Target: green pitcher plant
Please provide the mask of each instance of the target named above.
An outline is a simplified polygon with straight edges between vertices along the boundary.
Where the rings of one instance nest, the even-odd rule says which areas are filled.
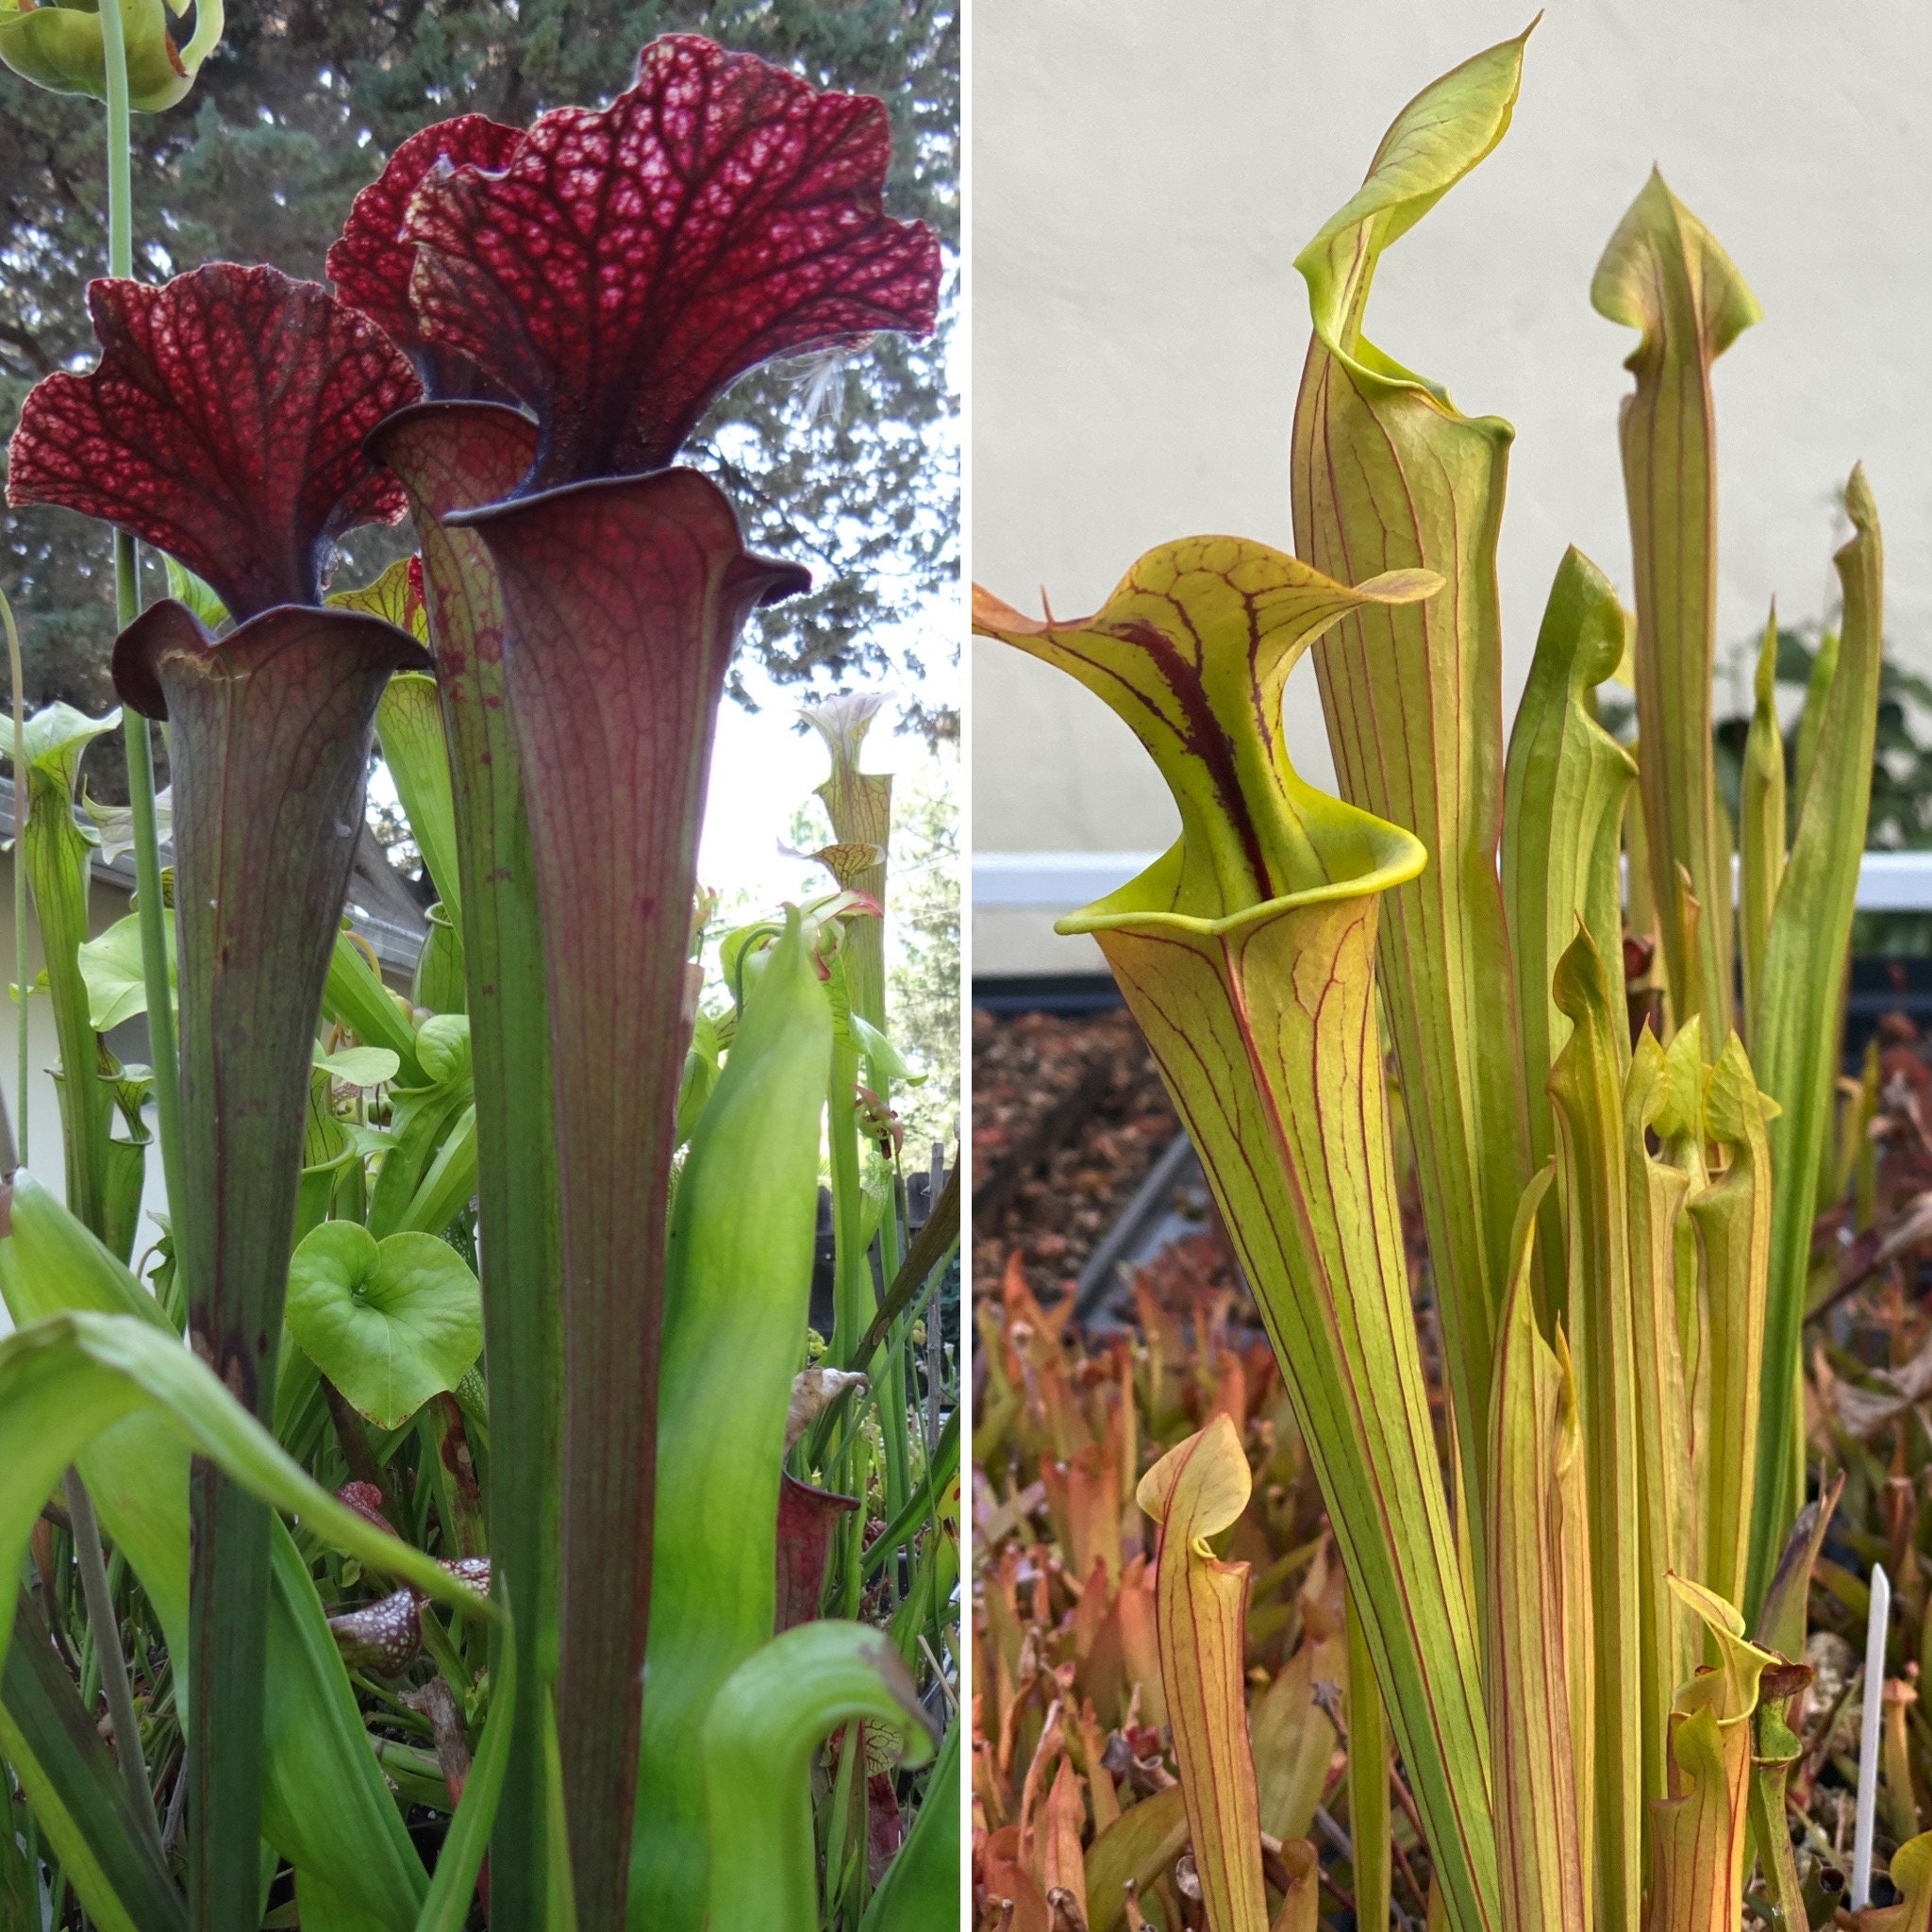
[[[1735,828],[1715,778],[1711,728],[1717,524],[1712,363],[1759,311],[1735,266],[1655,174],[1613,236],[1590,293],[1600,312],[1641,332],[1620,429],[1634,554],[1634,613],[1599,565],[1573,547],[1558,567],[1512,729],[1505,737],[1495,560],[1510,425],[1469,414],[1364,333],[1380,257],[1504,140],[1521,86],[1527,33],[1477,55],[1423,91],[1388,129],[1359,189],[1300,255],[1313,327],[1290,442],[1296,558],[1230,536],[1194,537],[1150,551],[1092,617],[1032,619],[975,590],[974,627],[1081,679],[1136,732],[1174,796],[1182,837],[1151,869],[1058,926],[1098,940],[1195,1146],[1274,1351],[1347,1573],[1350,1644],[1372,1665],[1376,1696],[1349,1704],[1355,1902],[1389,1898],[1385,1715],[1428,1860],[1429,1919],[1465,1932],[1733,1932],[1755,1870],[1786,1924],[1807,1924],[1783,1820],[1808,1585],[1836,1491],[1807,1510],[1801,1346],[1813,1219],[1836,1123],[1841,997],[1872,763],[1882,629],[1882,547],[1868,480],[1850,475],[1840,640],[1808,695],[1790,818],[1768,632]],[[1252,1455],[1224,1415],[1172,1451],[1141,1486],[1141,1508],[1159,1522],[1158,1670],[1210,1932],[1316,1923],[1285,1846],[1257,1846],[1240,1674],[1244,1581],[1209,1542],[1246,1505]],[[1432,1417],[1398,1208],[1391,1086],[1420,1200],[1446,1404]],[[1288,674],[1310,654],[1341,796],[1307,785],[1289,761],[1284,709],[1314,695]],[[1637,690],[1637,743],[1606,729],[1597,689],[1620,674]],[[1662,1003],[1625,998],[1654,936],[1661,938]],[[1905,1912],[1926,1895],[1918,1839],[1897,1854]]]
[[[1286,555],[1241,540],[1204,538],[1150,552],[1091,620],[1034,623],[982,593],[975,596],[974,627],[1062,667],[1108,698],[1154,756],[1182,814],[1183,837],[1150,871],[1064,925],[1098,940],[1154,1051],[1212,1182],[1288,1376],[1362,1606],[1364,1624],[1448,1896],[1464,1915],[1489,1911],[1496,1882],[1494,1839],[1485,1801],[1488,1773],[1476,1634],[1441,1484],[1409,1306],[1375,1028],[1373,959],[1381,896],[1421,872],[1427,855],[1414,835],[1305,784],[1287,754],[1281,704],[1290,671],[1318,635],[1357,608],[1402,608],[1438,593],[1441,580],[1424,570],[1389,574],[1351,591]]]

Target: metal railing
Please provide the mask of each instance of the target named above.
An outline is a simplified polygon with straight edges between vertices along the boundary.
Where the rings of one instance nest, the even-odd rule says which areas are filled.
[[[1113,891],[1150,863],[1157,855],[1138,852],[987,852],[974,854],[972,864],[973,910],[1069,911]],[[1862,854],[1857,905],[1863,911],[1932,911],[1932,851],[1874,852]]]

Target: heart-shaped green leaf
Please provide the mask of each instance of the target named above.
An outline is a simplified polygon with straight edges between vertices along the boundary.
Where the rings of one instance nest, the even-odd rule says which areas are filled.
[[[481,1353],[480,1291],[475,1274],[454,1249],[433,1236],[407,1231],[378,1242],[358,1223],[335,1221],[320,1224],[304,1240],[291,1260],[285,1316],[291,1336],[356,1408],[380,1428],[397,1428],[435,1394],[453,1390]]]
[[[130,914],[77,948],[78,968],[87,990],[90,1024],[97,1032],[108,1032],[148,1009],[137,914]],[[171,984],[176,973],[175,922],[170,917],[165,931]]]

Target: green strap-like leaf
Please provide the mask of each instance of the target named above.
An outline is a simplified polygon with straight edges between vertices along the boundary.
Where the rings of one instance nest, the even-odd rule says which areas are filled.
[[[1142,1892],[1174,1863],[1189,1844],[1190,1829],[1183,1790],[1177,1783],[1137,1802],[1105,1829],[1086,1851],[1087,1906],[1090,1932],[1116,1932],[1125,1920],[1125,1885],[1131,1881]]]
[[[395,1231],[440,1235],[477,1194],[477,1106],[473,1100],[457,1114],[417,1187],[397,1217]]]
[[[1758,1085],[1782,1109],[1768,1134],[1773,1177],[1773,1223],[1746,1608],[1760,1603],[1800,1499],[1802,1441],[1797,1402],[1802,1326],[1817,1174],[1833,1109],[1840,1007],[1858,871],[1867,824],[1883,636],[1883,551],[1875,506],[1861,467],[1853,473],[1844,498],[1855,534],[1834,558],[1843,594],[1843,627],[1839,660],[1821,716],[1813,780],[1801,793],[1800,818],[1773,916],[1763,968],[1763,1019],[1752,1053]]]
[[[384,1921],[365,1911],[309,1869],[298,1868],[294,1875],[295,1901],[302,1932],[382,1932]]]
[[[388,1145],[370,1199],[365,1224],[370,1233],[380,1240],[412,1225],[422,1227],[422,1209],[415,1206],[445,1148],[461,1133],[466,1116],[474,1123],[473,1082],[465,1075],[426,1088],[403,1091],[398,1096]],[[474,1191],[473,1185],[454,1206],[460,1207]],[[438,1234],[448,1218],[426,1231]]]
[[[629,1914],[638,1924],[701,1924],[708,1883],[701,1734],[712,1699],[733,1671],[773,1639],[775,1614],[776,1527],[788,1405],[807,1335],[824,1096],[832,1050],[832,1015],[799,914],[789,908],[785,933],[750,988],[734,1045],[680,1175],[668,1242],[649,1656],[641,1715],[640,1773],[631,1847]]]
[[[36,1605],[22,1591],[16,1611],[16,1636],[0,1669],[0,1754],[14,1767],[29,1802],[91,1917],[106,1932],[188,1932],[185,1902],[158,1857],[151,1812],[145,1824],[134,1813],[132,1798],[51,1639]]]
[[[1761,314],[1755,298],[1719,244],[1654,173],[1614,233],[1592,280],[1591,299],[1600,314],[1642,332],[1626,364],[1637,382],[1622,411],[1621,438],[1635,566],[1637,618],[1635,674],[1641,745],[1640,786],[1671,990],[1677,1017],[1703,1012],[1707,1048],[1714,1051],[1731,1029],[1732,1000],[1729,839],[1715,784],[1711,732],[1716,608],[1716,467],[1710,365]],[[1695,935],[1688,932],[1675,885],[1681,867],[1703,911]]]
[[[492,1684],[490,1712],[459,1801],[438,1856],[437,1867],[415,1932],[460,1932],[467,1924],[501,1794],[508,1762],[515,1702],[515,1648],[506,1643],[496,1683]]]
[[[1520,87],[1524,36],[1485,50],[1431,84],[1403,109],[1380,143],[1362,187],[1296,258],[1308,288],[1314,331],[1298,398],[1291,459],[1296,551],[1334,577],[1357,583],[1377,572],[1428,570],[1455,586],[1454,593],[1401,608],[1361,608],[1346,616],[1314,653],[1341,792],[1355,805],[1416,835],[1430,855],[1428,871],[1391,895],[1382,914],[1381,974],[1405,1100],[1411,1121],[1466,1491],[1480,1500],[1494,1319],[1501,1303],[1515,1207],[1530,1173],[1530,1144],[1496,846],[1503,808],[1502,656],[1495,563],[1511,425],[1457,411],[1441,386],[1405,368],[1365,338],[1362,318],[1381,256],[1503,139]],[[1480,1510],[1467,1521],[1476,1570],[1485,1564]]]
[[[398,1056],[401,1084],[411,1087],[423,1084],[425,1077],[417,1057],[416,1037],[408,1019],[358,942],[345,932],[338,935],[331,957],[324,999],[324,1013],[356,1034],[361,1043],[388,1048]]]
[[[1359,1617],[1351,1597],[1345,1614],[1349,1662],[1347,1762],[1353,1886],[1358,1920],[1378,1926],[1389,1920],[1392,1884],[1391,1766],[1387,1718]]]
[[[1754,708],[1747,735],[1740,785],[1739,932],[1747,1037],[1755,1039],[1760,1011],[1763,961],[1773,912],[1786,863],[1787,810],[1784,743],[1774,701],[1777,641],[1775,606],[1766,624],[1755,679]]]

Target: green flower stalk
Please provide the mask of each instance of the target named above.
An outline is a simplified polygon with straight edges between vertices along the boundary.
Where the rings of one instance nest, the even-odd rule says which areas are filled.
[[[1092,618],[1038,622],[975,591],[974,627],[1070,672],[1113,706],[1156,758],[1182,816],[1181,841],[1142,875],[1059,925],[1096,937],[1150,1045],[1204,1165],[1267,1324],[1343,1552],[1364,1632],[1436,1860],[1440,1894],[1457,1931],[1495,1923],[1497,1881],[1476,1634],[1447,1510],[1414,1332],[1396,1200],[1374,998],[1376,924],[1383,896],[1421,874],[1428,856],[1414,835],[1307,785],[1288,758],[1281,714],[1287,674],[1312,641],[1341,619],[1415,607],[1441,588],[1429,571],[1391,572],[1352,589],[1258,543],[1213,536],[1169,544],[1145,556]]]

